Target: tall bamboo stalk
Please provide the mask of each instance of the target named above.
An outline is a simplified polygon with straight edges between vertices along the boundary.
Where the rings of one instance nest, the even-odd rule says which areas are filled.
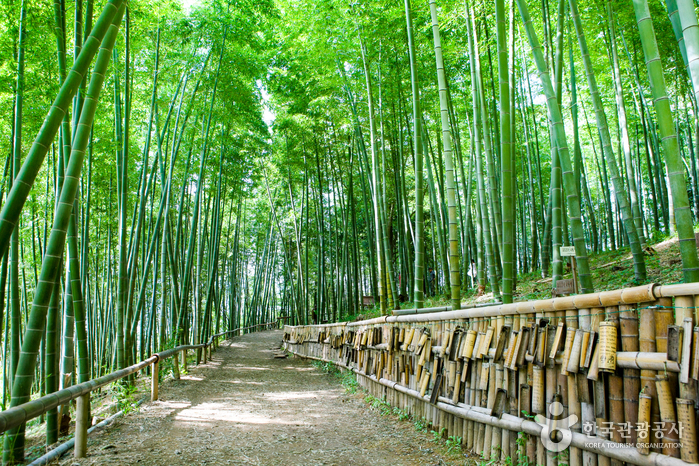
[[[665,157],[668,177],[670,182],[676,226],[680,244],[684,281],[689,282],[699,281],[699,260],[694,236],[692,215],[690,210],[682,161],[680,156],[674,122],[666,89],[665,80],[652,21],[648,7],[647,0],[634,0],[633,3],[648,73],[653,101],[658,119],[658,128]]]
[[[547,101],[550,119],[553,126],[561,165],[563,170],[563,178],[570,211],[570,220],[579,271],[580,282],[583,293],[588,293],[594,290],[588,262],[586,246],[581,218],[580,203],[575,188],[575,181],[567,145],[561,112],[552,88],[550,77],[546,68],[542,50],[532,24],[526,0],[516,0],[537,66],[539,78],[542,82]]]
[[[460,293],[459,252],[458,237],[459,239],[456,206],[456,186],[454,172],[452,149],[452,141],[449,120],[447,89],[438,20],[435,0],[430,0],[430,7],[437,71],[440,102],[440,111],[444,161],[446,169],[446,177],[448,212],[449,260],[452,309],[460,309],[461,305]]]
[[[577,0],[569,0],[572,16],[576,31],[586,73],[591,97],[595,111],[597,126],[602,142],[603,151],[609,167],[617,201],[621,213],[633,258],[635,280],[640,283],[646,280],[646,274],[644,254],[637,227],[623,182],[621,178],[612,147],[606,115],[598,88],[582,24],[578,10]]]
[[[39,346],[43,335],[47,312],[54,286],[58,265],[62,259],[67,227],[78,188],[81,170],[100,91],[102,86],[125,6],[121,4],[106,33],[93,72],[78,126],[72,152],[66,170],[66,175],[60,197],[42,265],[41,272],[33,300],[16,375],[12,388],[12,399],[11,406],[17,406],[29,400]],[[9,430],[5,437],[3,456],[3,463],[21,461],[24,456],[24,426]]]

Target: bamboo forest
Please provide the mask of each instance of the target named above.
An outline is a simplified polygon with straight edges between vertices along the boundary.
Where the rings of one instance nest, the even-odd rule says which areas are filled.
[[[253,331],[285,328],[285,341],[300,345],[304,338],[288,330],[427,312],[455,312],[565,297],[645,286],[670,286],[699,282],[699,92],[699,3],[690,0],[2,0],[0,8],[0,347],[2,363],[3,464],[18,464],[63,442],[74,427],[77,457],[83,403],[96,410],[98,392],[130,390],[147,377],[162,378],[188,373],[186,345],[191,347],[189,366],[211,363],[220,336],[255,339]],[[699,350],[693,300],[684,336],[687,354]],[[441,355],[458,332],[445,327]],[[384,370],[380,356],[373,363],[377,384]],[[680,383],[679,396],[697,401],[696,387],[686,393]],[[300,460],[280,460],[245,464],[305,464]],[[612,465],[643,464],[642,460],[611,460]],[[619,352],[626,340],[622,323]],[[615,396],[611,376],[607,395]],[[600,453],[599,466],[610,464]]]

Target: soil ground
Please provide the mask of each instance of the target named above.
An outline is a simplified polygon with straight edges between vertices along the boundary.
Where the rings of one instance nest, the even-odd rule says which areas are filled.
[[[272,349],[281,346],[282,332],[278,330],[250,334],[222,343],[207,364],[194,367],[178,381],[168,380],[161,384],[159,401],[142,405],[138,412],[129,413],[104,430],[90,435],[87,458],[77,461],[67,456],[61,464],[160,465],[440,465],[463,464],[467,459],[460,453],[449,453],[443,440],[435,444],[432,434],[417,431],[412,424],[369,408],[362,393],[350,394],[340,384],[338,379],[313,366],[310,361],[290,356],[285,359],[275,359]]]

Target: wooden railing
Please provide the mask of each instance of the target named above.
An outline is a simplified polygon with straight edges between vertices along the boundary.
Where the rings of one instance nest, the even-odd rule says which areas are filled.
[[[179,378],[179,368],[178,357],[181,352],[185,361],[187,350],[204,349],[204,364],[218,342],[219,338],[229,335],[234,336],[248,330],[272,329],[278,325],[276,321],[236,329],[211,336],[206,343],[195,345],[183,345],[154,354],[150,357],[138,363],[95,379],[66,388],[4,411],[0,412],[0,433],[21,425],[32,419],[40,416],[55,408],[76,400],[76,419],[74,445],[74,457],[79,458],[85,457],[87,449],[87,432],[90,425],[89,415],[90,399],[91,392],[110,383],[117,381],[153,365],[151,381],[151,401],[157,400],[159,383],[159,362],[171,357],[175,358],[175,378]]]
[[[559,464],[558,449],[567,447],[570,466],[635,464],[641,466],[678,466],[697,463],[697,381],[699,377],[699,327],[695,327],[699,305],[699,283],[663,286],[649,285],[619,290],[551,299],[440,312],[401,314],[357,322],[284,328],[284,348],[298,356],[330,362],[356,373],[359,383],[375,396],[385,398],[389,403],[431,423],[435,431],[462,439],[463,447],[488,459],[517,461],[526,457],[529,464],[553,466]],[[547,441],[556,430],[561,434],[553,443]]]

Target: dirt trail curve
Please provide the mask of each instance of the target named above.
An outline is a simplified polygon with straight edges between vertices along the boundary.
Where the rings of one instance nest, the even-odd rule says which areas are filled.
[[[451,463],[435,450],[439,450],[426,434],[417,433],[410,422],[402,422],[368,409],[361,396],[348,394],[336,379],[313,367],[309,361],[297,358],[274,359],[272,349],[280,346],[282,333],[278,330],[250,334],[222,343],[208,364],[194,367],[179,381],[169,380],[162,384],[159,401],[143,405],[138,413],[131,413],[103,431],[89,436],[88,458],[81,460],[66,459],[62,464],[73,465],[117,464],[162,465],[435,465]]]

